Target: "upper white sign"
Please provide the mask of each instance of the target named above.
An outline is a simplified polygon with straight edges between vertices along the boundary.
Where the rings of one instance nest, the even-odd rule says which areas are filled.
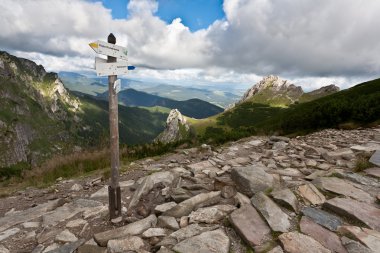
[[[107,60],[97,57],[95,59],[95,66],[96,72],[98,76],[120,75],[126,75],[128,72],[128,63],[125,61],[116,62],[108,63]]]
[[[118,59],[127,60],[127,52],[128,54],[127,48],[119,46],[109,43],[101,41],[98,40],[98,41],[90,43],[90,46],[96,53],[105,55],[118,58]]]

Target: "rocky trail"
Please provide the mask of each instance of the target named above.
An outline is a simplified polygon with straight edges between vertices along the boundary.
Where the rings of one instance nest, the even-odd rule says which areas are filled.
[[[248,250],[248,245],[256,252],[268,252],[273,253],[288,252],[293,253],[320,252],[359,253],[380,252],[380,127],[369,129],[347,130],[325,130],[305,136],[293,138],[279,137],[252,137],[214,148],[206,145],[196,148],[181,150],[156,159],[146,159],[131,164],[131,169],[121,176],[123,214],[121,218],[108,221],[108,198],[107,183],[99,178],[90,178],[74,180],[61,180],[48,189],[29,189],[0,200],[0,253],[15,252],[93,253],[104,252],[151,252],[168,253],[173,252],[206,253],[253,252]],[[354,173],[358,161],[363,155],[372,156],[371,161],[378,166]]]

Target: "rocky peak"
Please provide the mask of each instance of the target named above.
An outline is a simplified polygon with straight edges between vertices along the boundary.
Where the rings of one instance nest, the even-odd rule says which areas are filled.
[[[249,89],[243,96],[243,97],[240,102],[243,102],[247,100],[256,94],[260,93],[266,90],[269,90],[275,93],[284,93],[291,92],[296,93],[302,95],[303,91],[301,87],[290,83],[288,80],[284,80],[277,76],[270,75],[265,77],[260,81]]]
[[[19,58],[8,53],[0,50],[0,76],[9,77],[17,77],[26,81],[36,81],[41,82],[44,78],[47,73],[42,65],[38,65],[34,62],[30,60],[22,58]]]
[[[164,131],[156,138],[156,141],[164,143],[168,143],[178,141],[184,139],[187,135],[189,131],[190,128],[186,121],[185,117],[182,115],[178,109],[172,109],[170,112],[166,122],[166,127]]]

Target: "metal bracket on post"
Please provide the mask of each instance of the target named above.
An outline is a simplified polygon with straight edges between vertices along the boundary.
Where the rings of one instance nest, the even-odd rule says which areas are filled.
[[[110,218],[111,220],[120,216],[121,214],[121,192],[120,187],[118,187],[115,189],[110,186],[108,187],[109,199],[109,208]]]

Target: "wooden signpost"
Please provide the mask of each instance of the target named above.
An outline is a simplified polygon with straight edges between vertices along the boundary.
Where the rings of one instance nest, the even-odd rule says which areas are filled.
[[[117,75],[123,75],[128,73],[128,69],[132,70],[135,67],[127,65],[127,50],[125,47],[117,46],[115,36],[111,33],[108,37],[107,43],[102,41],[97,41],[89,44],[94,51],[99,54],[107,55],[107,60],[96,57],[95,63],[96,71],[98,76],[108,76],[109,86],[109,111],[110,133],[111,168],[111,175],[110,184],[108,188],[109,196],[109,204],[110,220],[121,216],[121,194],[119,182],[119,170],[120,166],[119,155],[119,140],[118,117],[118,99],[117,94],[121,88],[121,84],[120,80],[117,80]],[[117,62],[117,58],[125,61]]]

